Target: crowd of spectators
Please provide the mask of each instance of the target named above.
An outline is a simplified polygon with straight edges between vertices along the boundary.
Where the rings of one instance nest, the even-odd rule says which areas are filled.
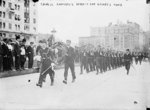
[[[35,56],[39,55],[38,51],[39,51],[41,47],[40,45],[42,41],[41,39],[38,43],[38,45],[35,45],[34,42],[29,42],[29,45],[27,45],[27,43],[26,39],[21,39],[20,36],[16,36],[15,40],[10,39],[6,38],[0,38],[0,72],[11,71],[21,71],[27,69],[32,69],[35,65],[39,71],[40,66],[40,62],[38,61],[35,62]],[[79,63],[79,48],[77,47],[75,47],[75,57],[76,55],[75,62]],[[58,50],[57,56],[60,58],[63,56],[63,50]],[[61,63],[62,65],[62,62]]]
[[[20,36],[16,36],[16,38],[13,42],[12,40],[7,38],[2,38],[1,36],[0,41],[0,72],[9,71],[20,71],[25,70],[25,63],[28,59],[27,68],[31,69],[32,68],[33,68],[34,49],[34,43],[32,42],[30,42],[30,45],[26,45],[26,39],[21,39]]]

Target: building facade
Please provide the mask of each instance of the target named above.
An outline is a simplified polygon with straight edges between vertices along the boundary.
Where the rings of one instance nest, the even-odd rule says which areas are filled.
[[[37,7],[35,3],[31,0],[0,0],[0,36],[8,38],[12,38],[13,39],[17,36],[19,36],[23,38],[29,39],[33,37],[34,39],[37,32]]]
[[[93,36],[92,37],[90,36],[88,37],[79,37],[79,46],[92,45],[95,47],[100,46],[104,46],[105,44],[105,39],[101,37]]]
[[[91,33],[90,37],[80,37],[79,40],[79,46],[84,45],[89,43],[95,45],[93,46],[101,45],[103,47],[110,48],[118,50],[122,50],[129,49],[134,50],[135,48],[139,48],[140,44],[140,37],[142,37],[143,33],[142,35],[143,31],[139,28],[141,27],[136,23],[130,22],[128,20],[126,24],[120,23],[114,25],[113,26],[111,22],[108,26],[104,27],[91,27]]]

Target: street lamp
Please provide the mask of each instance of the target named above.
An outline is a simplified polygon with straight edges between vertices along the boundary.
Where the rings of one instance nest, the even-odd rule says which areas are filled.
[[[50,32],[53,34],[57,33],[55,32],[57,31],[53,28],[54,29]]]

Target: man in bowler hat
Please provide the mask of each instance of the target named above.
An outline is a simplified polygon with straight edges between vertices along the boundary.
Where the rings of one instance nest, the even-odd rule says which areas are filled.
[[[16,43],[14,45],[14,49],[15,63],[15,68],[16,70],[20,70],[20,51],[21,53],[20,46],[20,42],[19,44],[20,40],[20,36],[16,36]]]
[[[34,53],[33,44],[35,43],[31,42],[30,41],[30,46],[27,47],[27,51],[28,63],[28,67],[30,70],[33,66],[33,64],[34,60],[33,62],[34,58]]]

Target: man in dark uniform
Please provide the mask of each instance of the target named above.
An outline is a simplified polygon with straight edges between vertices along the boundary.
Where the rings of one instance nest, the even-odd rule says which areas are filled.
[[[97,73],[96,74],[98,75],[100,68],[100,60],[99,62],[100,58],[99,49],[97,47],[97,49],[94,54],[95,54],[96,69]]]
[[[90,51],[88,49],[86,53],[87,62],[86,69],[88,74],[90,71],[90,62],[91,64],[90,60],[91,62],[90,55]]]
[[[34,53],[33,44],[35,43],[31,42],[30,41],[30,45],[27,47],[27,51],[28,63],[28,67],[30,70],[33,66],[33,64],[34,60],[33,62],[34,58]]]
[[[68,71],[69,67],[71,69],[72,77],[72,82],[74,82],[76,78],[75,71],[75,67],[74,62],[75,56],[74,49],[75,48],[71,47],[71,42],[72,41],[68,40],[66,42],[67,48],[66,46],[65,60],[64,58],[65,62],[64,60],[65,65],[64,78],[63,83],[67,84]]]
[[[138,53],[136,52],[135,51],[134,55],[136,66],[138,63]]]
[[[110,60],[111,66],[111,68],[114,69],[114,68],[113,64],[114,66],[113,61],[113,52],[111,50],[110,58],[111,62]]]
[[[90,71],[94,71],[94,54],[92,50],[90,50],[89,53],[89,61]]]
[[[103,56],[103,69],[105,73],[107,70],[107,55],[105,50],[104,49]]]
[[[124,56],[125,68],[127,71],[127,76],[129,74],[130,66],[132,61],[132,57],[128,48],[126,51],[126,54]]]
[[[108,55],[108,69],[111,70],[111,54],[109,50]]]
[[[143,59],[143,55],[140,51],[138,57],[138,59],[141,66],[141,64]]]
[[[100,70],[102,74],[104,71],[104,55],[103,50],[100,50],[99,55],[100,53],[100,58],[99,63],[100,61]]]
[[[3,46],[2,40],[2,36],[0,36],[0,72],[4,71],[2,70],[3,66],[3,53],[2,44]]]
[[[21,53],[20,48],[20,43],[19,45],[20,40],[20,36],[16,36],[16,43],[14,45],[14,49],[15,63],[15,68],[16,70],[20,70],[20,51]]]
[[[39,51],[39,52],[41,56],[41,69],[39,79],[37,84],[35,85],[42,87],[43,82],[45,79],[47,75],[48,74],[49,74],[51,81],[51,87],[54,83],[54,76],[55,74],[52,64],[53,63],[55,62],[52,60],[52,54],[50,50],[47,46],[46,42],[44,40],[42,43],[42,46],[40,50]]]
[[[80,54],[80,67],[81,73],[79,74],[83,74],[83,69],[87,69],[86,68],[87,61],[85,60],[87,60],[86,55],[85,49],[84,51],[81,51]]]

